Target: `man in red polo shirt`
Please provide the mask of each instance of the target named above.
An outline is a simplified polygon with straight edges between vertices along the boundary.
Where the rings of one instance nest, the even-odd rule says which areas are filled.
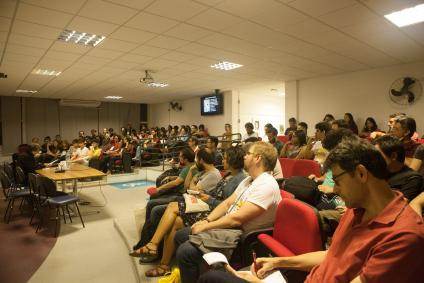
[[[335,233],[329,250],[316,252],[290,257],[268,258],[259,258],[256,262],[259,267],[257,275],[260,279],[271,270],[280,268],[301,270],[310,272],[305,282],[385,282],[418,282],[423,280],[424,261],[422,259],[424,252],[424,225],[420,216],[414,212],[403,197],[401,193],[393,191],[385,179],[387,175],[385,160],[373,145],[354,140],[341,142],[335,149],[331,151],[325,162],[326,167],[331,169],[335,183],[334,191],[342,197],[348,208],[341,220]],[[258,282],[258,278],[254,276],[232,271],[238,278],[233,277],[235,282],[243,281]],[[216,282],[212,280],[204,281],[200,282]]]

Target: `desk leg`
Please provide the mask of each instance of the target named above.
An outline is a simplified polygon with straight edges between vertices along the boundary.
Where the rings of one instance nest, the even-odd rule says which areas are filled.
[[[72,184],[73,190],[73,194],[76,196],[78,196],[77,183],[77,179],[73,179],[72,182],[73,182]]]

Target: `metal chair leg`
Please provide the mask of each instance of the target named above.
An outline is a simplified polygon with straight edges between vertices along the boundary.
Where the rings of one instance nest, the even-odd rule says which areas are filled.
[[[4,221],[8,220],[7,219],[8,214],[10,207],[10,206],[12,199],[9,199],[8,203],[4,216]]]
[[[58,237],[58,224],[60,223],[59,220],[60,214],[59,207],[56,207],[56,211],[55,226],[55,237]]]
[[[66,220],[66,218],[64,208],[65,207],[61,206],[62,213],[65,225],[67,223]]]
[[[71,213],[70,213],[68,204],[66,204],[66,208],[69,218],[69,219],[72,224],[72,220]]]
[[[79,208],[77,203],[75,201],[75,206],[76,206],[79,217],[84,228],[85,228],[85,225],[80,212]]]
[[[6,224],[7,222],[7,225],[10,221],[13,210],[13,207],[15,199],[14,197],[12,200],[11,198],[11,203],[9,213],[7,220]]]

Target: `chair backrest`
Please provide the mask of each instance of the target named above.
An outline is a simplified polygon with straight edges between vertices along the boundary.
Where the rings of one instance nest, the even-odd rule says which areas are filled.
[[[307,177],[312,174],[316,175],[317,176],[321,176],[321,169],[319,163],[313,160],[299,159],[279,158],[280,163],[281,165],[284,178],[289,178],[293,176],[302,176]]]
[[[15,167],[16,177],[16,183],[20,185],[24,185],[26,182],[26,177],[24,172],[22,168],[18,166]]]
[[[132,157],[130,153],[128,152],[123,152],[122,155],[122,161],[123,171],[126,173],[130,173],[132,172],[131,165]]]
[[[282,199],[285,198],[289,198],[293,199],[296,197],[291,193],[282,189],[280,189],[280,194]]]
[[[297,255],[315,251],[324,250],[324,245],[318,212],[315,208],[299,200],[287,198],[283,198],[280,203],[277,212],[274,227],[273,238],[282,244],[294,254]]]
[[[424,139],[418,139],[417,142],[421,144],[424,144]]]
[[[0,180],[4,196],[7,198],[9,189],[11,188],[11,182],[8,176],[4,171],[0,171]]]
[[[39,190],[37,186],[37,179],[38,175],[33,173],[28,173],[28,179],[29,187],[30,191],[36,194],[40,193],[39,192]]]
[[[100,170],[100,165],[101,163],[99,158],[91,158],[89,161],[88,166],[95,169]]]
[[[38,192],[41,196],[48,196],[46,197],[54,196],[56,193],[56,184],[50,179],[46,177],[39,175],[36,178],[36,184]]]
[[[281,136],[277,136],[277,138],[280,142],[287,143],[289,140],[289,136],[283,135],[279,135]]]
[[[10,181],[10,182],[14,182],[15,181],[15,177],[14,172],[12,167],[10,163],[5,162],[4,165],[4,171],[7,175]]]

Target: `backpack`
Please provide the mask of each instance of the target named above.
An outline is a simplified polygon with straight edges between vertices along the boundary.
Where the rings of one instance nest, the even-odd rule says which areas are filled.
[[[324,194],[318,190],[318,184],[314,181],[306,177],[300,176],[294,176],[285,180],[282,186],[285,190],[293,194],[295,198],[307,203],[315,207],[320,201],[321,195]]]

